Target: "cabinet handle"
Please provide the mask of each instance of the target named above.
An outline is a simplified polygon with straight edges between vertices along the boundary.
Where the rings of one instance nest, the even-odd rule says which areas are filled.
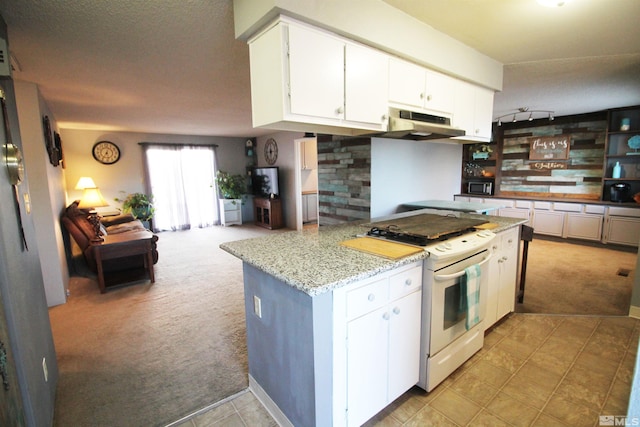
[[[505,256],[504,256],[500,259],[504,262],[505,260],[506,262],[508,258]]]
[[[393,313],[397,315],[401,312],[400,311],[399,307],[394,307],[393,312]]]
[[[413,283],[412,282],[411,278],[407,278],[405,281],[405,285],[408,286],[409,286]]]
[[[425,97],[425,94],[424,93],[420,93],[420,98],[422,101]]]
[[[382,122],[385,122],[387,119],[387,115],[385,114],[384,113],[381,117]]]
[[[498,248],[498,246],[497,245],[493,245],[492,248],[495,252]]]
[[[383,317],[384,320],[389,320],[390,316],[388,312],[385,312],[382,317]]]
[[[510,245],[513,241],[513,239],[509,239],[508,242]]]
[[[336,114],[343,114],[343,110],[344,111],[342,106],[340,107],[339,107],[335,110],[336,112]]]
[[[372,293],[368,295],[368,300],[370,301],[374,301],[375,299],[375,295]]]
[[[432,100],[432,96],[431,95],[427,95],[426,99],[427,101],[431,101]]]
[[[478,129],[475,129],[475,133],[476,135],[480,133],[480,129],[476,128]]]

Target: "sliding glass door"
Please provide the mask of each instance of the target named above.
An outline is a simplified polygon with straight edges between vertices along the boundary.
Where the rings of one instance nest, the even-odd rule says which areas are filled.
[[[219,224],[219,215],[215,184],[214,180],[216,171],[215,146],[204,146],[161,144],[143,144],[149,184],[151,193],[153,197],[155,210],[153,226],[155,231],[170,230],[182,230],[197,227],[207,227],[212,225]]]

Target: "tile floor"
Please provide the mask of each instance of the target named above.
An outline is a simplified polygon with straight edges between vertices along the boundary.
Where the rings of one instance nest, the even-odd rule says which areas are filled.
[[[622,415],[626,414],[640,331],[640,320],[626,317],[551,316],[547,315],[512,314],[486,335],[484,348],[429,394],[416,387],[407,392],[368,422],[367,426],[575,426],[599,426],[599,415]],[[275,426],[275,422],[252,394],[248,391],[174,427],[226,426]]]

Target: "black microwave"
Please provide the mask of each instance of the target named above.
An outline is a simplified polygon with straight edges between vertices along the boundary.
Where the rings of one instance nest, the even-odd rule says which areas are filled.
[[[468,194],[493,195],[493,182],[472,181],[468,183],[467,192]]]

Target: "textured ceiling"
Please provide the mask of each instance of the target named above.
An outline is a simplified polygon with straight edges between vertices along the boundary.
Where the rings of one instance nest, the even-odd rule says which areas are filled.
[[[62,128],[91,128],[162,133],[231,136],[253,136],[270,132],[251,128],[248,49],[245,43],[234,39],[232,0],[92,0],[1,0],[0,11],[8,25],[10,49],[21,68],[13,74],[15,79],[37,83],[44,98]],[[572,114],[619,106],[640,104],[640,2],[636,0],[573,0],[560,9],[546,9],[529,0],[384,0],[389,4],[450,35],[505,64],[504,90],[496,95],[494,117],[523,106],[556,111],[556,115]]]

